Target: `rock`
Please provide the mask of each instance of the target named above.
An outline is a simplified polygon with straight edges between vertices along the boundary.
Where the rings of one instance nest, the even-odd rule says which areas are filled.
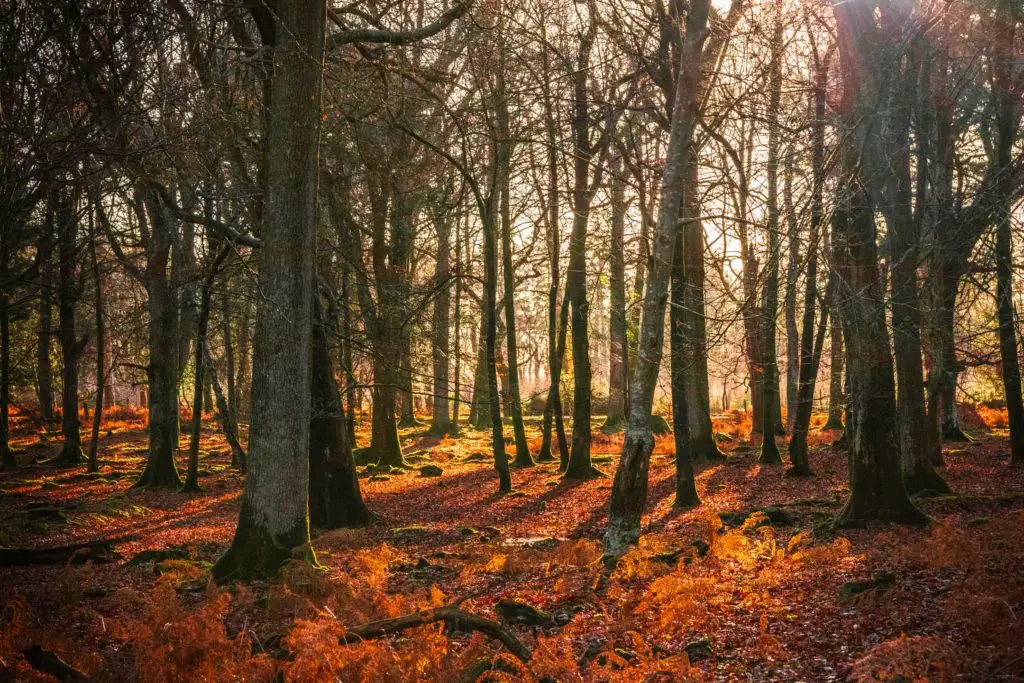
[[[397,528],[392,530],[392,539],[398,542],[415,543],[422,542],[431,536],[437,533],[434,529],[424,526],[413,525],[405,527]]]
[[[560,539],[553,537],[546,537],[544,538],[530,539],[523,542],[522,547],[527,549],[544,551],[553,549],[559,546],[562,541]]]
[[[768,523],[773,526],[791,526],[795,524],[797,520],[793,515],[781,507],[773,506],[768,506],[760,510],[738,511],[719,512],[719,516],[725,526],[730,527],[737,527],[742,525],[752,515],[756,513],[762,513],[765,517]]]
[[[135,554],[127,564],[127,566],[139,566],[150,563],[159,563],[169,560],[180,560],[189,559],[190,554],[186,546],[175,546],[167,549],[153,550],[145,550]]]
[[[443,473],[443,469],[436,465],[431,464],[429,465],[425,465],[419,468],[418,471],[421,477],[440,477]]]
[[[676,550],[663,552],[655,554],[651,556],[652,560],[670,565],[674,565],[681,556],[683,552],[680,548]]]
[[[713,653],[710,641],[706,638],[700,638],[685,645],[684,649],[691,663],[701,661],[710,658]]]
[[[859,594],[872,590],[879,592],[884,592],[889,590],[895,585],[896,577],[893,572],[885,571],[874,572],[871,579],[856,581],[845,582],[840,589],[839,597],[840,601],[846,601]]]
[[[464,462],[490,462],[493,458],[482,452],[474,452],[463,459]]]
[[[671,428],[665,418],[659,415],[652,415],[650,419],[650,424],[653,434],[658,436],[667,434],[671,432]]]
[[[386,481],[390,480],[390,476],[379,474],[374,474],[370,477],[369,481],[373,482]]]
[[[501,620],[508,623],[539,627],[554,625],[555,619],[548,613],[521,602],[503,598],[495,605],[495,611]]]

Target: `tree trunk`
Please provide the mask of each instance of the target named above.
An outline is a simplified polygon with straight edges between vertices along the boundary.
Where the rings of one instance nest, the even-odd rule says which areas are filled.
[[[432,341],[433,383],[433,401],[430,433],[441,437],[455,432],[450,418],[449,401],[449,361],[451,354],[449,339],[451,292],[450,284],[451,270],[449,261],[450,253],[450,225],[448,216],[437,216],[434,221],[438,240],[434,280],[435,293],[433,302]]]
[[[205,361],[208,356],[208,326],[210,315],[213,282],[223,261],[231,252],[230,245],[221,248],[215,257],[208,273],[201,285],[199,306],[197,318],[193,362],[194,369],[193,404],[190,435],[189,457],[187,475],[183,488],[183,492],[197,492],[201,490],[198,483],[199,453],[202,421],[203,391],[207,383],[208,370],[205,365]]]
[[[65,465],[77,465],[85,459],[82,451],[79,416],[79,399],[78,395],[79,379],[78,365],[83,345],[76,333],[76,307],[81,294],[81,284],[76,264],[79,248],[77,219],[75,215],[74,195],[62,196],[58,213],[58,305],[59,321],[58,338],[62,354],[62,427],[63,445],[61,451],[54,459],[55,463]]]
[[[515,314],[516,305],[515,294],[515,277],[512,253],[511,224],[511,159],[512,147],[509,123],[508,101],[506,96],[504,79],[505,63],[505,50],[503,46],[500,51],[500,62],[497,69],[495,90],[496,132],[498,136],[496,157],[499,197],[500,228],[502,245],[504,300],[506,331],[508,403],[512,422],[516,453],[513,465],[517,467],[530,467],[535,464],[530,453],[523,422],[518,359],[518,343]]]
[[[172,277],[167,271],[172,242],[170,218],[155,193],[145,190],[145,210],[140,206],[138,212],[141,220],[148,213],[151,219],[151,243],[147,250],[147,269],[146,278],[149,315],[148,336],[150,355],[148,366],[149,449],[146,467],[134,487],[157,488],[179,487],[181,483],[175,463],[178,447],[179,425],[178,392],[180,373],[178,366],[178,302]]]
[[[219,420],[227,442],[231,450],[231,467],[239,470],[244,473],[246,469],[246,454],[239,441],[237,424],[234,413],[227,401],[226,397],[216,376],[215,368],[208,344],[205,348],[206,355],[204,363],[213,391]]]
[[[997,91],[996,100],[996,163],[1001,172],[1000,191],[1001,209],[996,228],[997,286],[997,309],[1002,371],[1010,434],[1011,463],[1024,465],[1024,399],[1022,395],[1013,289],[1012,198],[1014,190],[1011,172],[1011,157],[1021,118],[1020,87],[1014,76],[1015,55],[1014,51],[1016,19],[1012,0],[1000,0],[997,6],[996,21],[997,37],[993,62],[993,90]]]
[[[334,372],[334,366],[327,337],[323,312],[318,297],[314,294],[313,303],[311,402],[309,456],[309,512],[311,525],[323,529],[330,529],[363,525],[373,520],[362,498],[351,445],[348,439],[346,421]]]
[[[320,0],[294,0],[276,7],[274,62],[266,143],[266,198],[258,283],[263,297],[257,313],[254,356],[252,420],[249,463],[238,526],[231,547],[212,569],[218,582],[245,576],[273,576],[296,551],[315,562],[309,543],[308,501],[309,497],[310,357],[294,350],[312,348],[313,259],[317,201],[318,157],[326,5]]]
[[[17,463],[9,444],[10,367],[10,302],[6,287],[0,293],[0,468],[8,468],[15,467]],[[9,229],[2,229],[0,233],[0,279],[6,281],[9,276]]]
[[[478,336],[484,343],[477,344],[477,356],[474,374],[473,392],[469,420],[471,425],[478,429],[486,429],[491,427],[491,420],[488,367],[486,340],[486,328],[488,319],[486,310],[481,309],[480,326]]]
[[[830,327],[830,360],[828,416],[823,429],[843,429],[843,415],[845,403],[843,389],[844,354],[841,323],[838,316],[833,315]]]
[[[484,281],[485,290],[484,303],[484,347],[486,354],[486,377],[487,401],[490,419],[494,464],[499,480],[499,493],[511,493],[512,487],[508,459],[505,452],[497,367],[497,295],[497,234],[498,229],[495,212],[490,210],[484,226],[484,262],[485,266]]]
[[[625,184],[622,174],[621,160],[617,157],[611,170],[610,188],[611,222],[611,249],[609,255],[610,281],[609,362],[609,390],[606,420],[601,429],[605,432],[617,432],[624,428],[627,385],[628,347],[625,292],[625,258],[624,235],[626,209]]]
[[[670,290],[671,300],[669,320],[670,332],[671,390],[673,413],[673,431],[675,451],[675,495],[674,508],[688,508],[701,504],[695,485],[693,462],[691,450],[690,420],[688,414],[691,395],[688,391],[691,373],[697,369],[691,364],[692,354],[687,353],[687,345],[693,342],[689,337],[686,316],[687,281],[691,274],[686,268],[685,239],[692,236],[686,230],[687,220],[697,221],[696,217],[690,217],[684,209],[681,219],[682,225],[677,228],[673,250]],[[703,234],[699,238],[703,247]]]
[[[776,8],[771,51],[767,165],[768,259],[763,298],[762,323],[763,327],[762,340],[764,350],[763,423],[762,440],[759,462],[763,464],[781,464],[782,460],[777,444],[774,426],[781,421],[777,410],[779,401],[778,388],[778,361],[776,345],[776,322],[778,303],[780,242],[779,229],[778,183],[779,149],[779,114],[782,81],[781,64],[783,57],[783,29],[780,3]]]
[[[786,424],[792,426],[796,415],[800,379],[801,345],[797,323],[797,285],[800,262],[800,244],[799,229],[793,201],[792,187],[794,171],[794,151],[790,150],[786,157],[783,185],[784,204],[788,231],[788,256],[784,305],[784,313],[786,325],[787,352],[786,371]],[[810,335],[811,329],[804,327],[805,334]]]
[[[39,316],[37,340],[36,367],[37,391],[42,422],[49,424],[54,421],[54,397],[52,379],[51,343],[52,331],[52,292],[53,282],[51,257],[53,246],[53,206],[47,208],[46,223],[37,245],[40,268],[40,289]]]
[[[711,416],[708,368],[708,347],[705,305],[705,267],[704,258],[705,234],[701,214],[697,160],[692,155],[688,161],[687,178],[683,191],[682,231],[683,254],[685,274],[681,312],[685,341],[682,349],[688,369],[686,376],[690,460],[694,462],[704,462],[724,459],[715,439]]]
[[[677,236],[681,229],[679,218],[683,188],[697,114],[696,95],[700,78],[701,48],[705,38],[709,7],[709,0],[693,0],[687,13],[685,35],[681,51],[672,112],[671,127],[661,188],[660,212],[654,235],[650,270],[646,289],[636,369],[630,384],[630,412],[621,458],[614,480],[609,511],[609,525],[605,536],[607,556],[618,558],[639,540],[641,520],[646,501],[649,461],[655,444],[650,422],[655,389],[663,351],[666,305]]]
[[[827,59],[822,61],[814,44],[815,72],[814,103],[814,118],[812,126],[812,189],[809,244],[807,248],[807,256],[803,318],[803,335],[800,340],[800,351],[797,402],[791,422],[792,428],[789,449],[791,466],[787,473],[793,476],[810,476],[812,472],[809,464],[807,438],[813,406],[815,385],[825,336],[828,326],[829,311],[827,307],[834,295],[835,285],[834,276],[830,275],[828,288],[818,325],[817,335],[812,342],[817,294],[818,241],[821,237],[823,213],[823,188],[825,180],[824,140],[828,69]],[[791,181],[792,172],[791,160],[787,163],[786,192],[787,211],[791,218],[791,244],[796,239],[795,218],[792,214]],[[795,309],[795,290],[792,295]]]
[[[869,521],[923,523],[928,519],[910,500],[903,482],[899,452],[892,447],[898,440],[894,369],[886,317],[884,277],[880,274],[874,209],[868,188],[873,187],[880,168],[879,147],[885,147],[871,123],[885,108],[886,89],[895,87],[881,75],[894,65],[878,58],[891,56],[891,50],[882,50],[873,10],[867,4],[833,4],[843,80],[842,105],[846,128],[842,133],[842,179],[833,216],[833,250],[839,288],[837,298],[846,341],[850,391],[847,430],[849,454],[850,497],[834,523],[838,526],[860,526]]]
[[[106,380],[106,365],[105,350],[106,340],[104,314],[103,279],[97,255],[98,232],[92,228],[91,233],[91,255],[94,279],[95,297],[95,316],[96,380],[95,405],[88,456],[88,472],[98,472],[98,441],[104,408]]]
[[[586,281],[587,267],[586,240],[591,205],[599,178],[600,164],[594,172],[594,184],[590,179],[594,149],[590,141],[591,112],[589,107],[588,82],[590,67],[590,55],[597,29],[597,17],[591,16],[579,44],[576,68],[573,74],[573,111],[572,128],[574,143],[573,223],[570,235],[568,271],[566,281],[566,296],[571,306],[570,315],[574,387],[573,396],[573,434],[569,457],[564,476],[571,479],[583,479],[602,475],[592,466],[590,448],[591,443],[592,377],[589,343],[589,306]]]

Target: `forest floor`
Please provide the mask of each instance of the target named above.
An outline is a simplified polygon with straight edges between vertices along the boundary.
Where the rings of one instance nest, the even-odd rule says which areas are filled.
[[[622,436],[594,435],[594,461],[609,477],[580,482],[563,481],[552,463],[513,471],[514,493],[498,496],[486,432],[467,431],[455,440],[424,436],[426,426],[402,431],[410,471],[362,477],[362,494],[379,519],[369,527],[316,534],[312,542],[323,571],[297,562],[285,568],[281,582],[217,588],[209,582],[209,566],[233,538],[243,480],[228,464],[228,450],[212,422],[202,432],[201,494],[129,490],[144,462],[146,437],[141,420],[128,418],[104,425],[98,475],[43,463],[60,445],[54,435],[41,444],[37,428],[17,420],[13,440],[20,467],[0,473],[0,546],[42,548],[101,540],[111,541],[52,564],[0,566],[0,680],[49,680],[22,653],[35,644],[93,680],[363,680],[471,680],[484,669],[481,680],[1023,680],[1024,671],[1024,470],[1009,467],[1005,430],[974,427],[975,443],[946,444],[944,473],[956,494],[917,501],[934,522],[927,529],[884,526],[835,532],[828,526],[847,495],[846,454],[829,446],[838,433],[812,431],[812,479],[784,477],[784,467],[760,467],[739,413],[716,419],[728,461],[698,467],[699,509],[672,510],[672,436],[660,438],[652,461],[643,542],[612,570],[602,565],[600,540]],[[517,623],[506,627],[533,652],[526,666],[483,637],[432,624],[383,639],[339,643],[345,628],[455,602],[466,612]],[[429,478],[416,470],[426,464],[438,465],[444,473]],[[539,445],[538,427],[531,422],[532,447]]]

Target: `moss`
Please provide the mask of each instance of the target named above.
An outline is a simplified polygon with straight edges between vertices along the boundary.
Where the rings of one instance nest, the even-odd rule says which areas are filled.
[[[251,510],[244,502],[232,544],[213,566],[212,573],[214,580],[219,584],[244,579],[270,579],[278,576],[283,566],[290,560],[296,559],[316,564],[316,558],[309,540],[308,520],[302,519],[284,534],[274,535],[255,522]]]

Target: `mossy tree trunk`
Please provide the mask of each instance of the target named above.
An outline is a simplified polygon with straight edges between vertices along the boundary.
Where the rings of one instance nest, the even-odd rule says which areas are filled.
[[[273,72],[267,126],[266,159],[266,196],[259,259],[259,291],[263,294],[257,313],[253,355],[252,410],[249,463],[238,526],[230,548],[212,569],[218,582],[245,576],[265,577],[276,574],[284,562],[297,554],[313,560],[309,539],[309,441],[311,394],[310,357],[294,350],[312,348],[313,259],[317,209],[318,161],[326,5],[320,0],[297,0],[278,4],[274,17]]]

